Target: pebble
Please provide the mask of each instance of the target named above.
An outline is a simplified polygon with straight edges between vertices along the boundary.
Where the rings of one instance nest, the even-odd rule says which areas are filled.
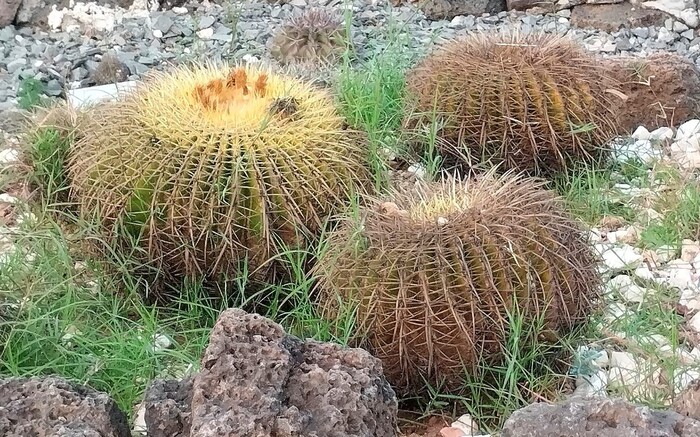
[[[697,333],[700,333],[700,312],[697,312],[688,322],[688,327],[690,328]]]
[[[0,203],[4,203],[13,204],[20,202],[18,198],[7,193],[1,193],[0,196]]]
[[[692,119],[681,124],[678,128],[674,139],[677,141],[684,140],[689,140],[694,137],[700,134],[700,120],[696,119]]]
[[[19,151],[15,149],[7,149],[0,151],[0,164],[13,164],[19,161],[20,157]]]
[[[614,247],[604,251],[602,254],[603,262],[607,267],[613,271],[633,271],[642,263],[643,259],[642,255],[634,248],[627,244],[620,247]]]
[[[630,276],[626,275],[617,275],[607,283],[609,291],[618,292],[626,302],[640,303],[643,302],[648,290],[635,284]]]
[[[656,129],[650,133],[650,140],[660,142],[672,139],[674,134],[672,128],[668,127],[661,127]]]

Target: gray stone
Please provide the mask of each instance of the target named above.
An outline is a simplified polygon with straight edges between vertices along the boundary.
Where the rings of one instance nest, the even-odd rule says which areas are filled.
[[[649,28],[647,27],[634,27],[636,28],[632,29],[632,34],[640,38],[649,38]]]
[[[211,27],[216,21],[216,18],[215,18],[211,16],[202,16],[199,21],[198,28],[199,30]]]
[[[47,95],[57,97],[61,95],[63,91],[63,89],[60,82],[56,79],[52,79],[50,80],[49,80],[44,88],[44,91]]]
[[[14,26],[9,25],[4,27],[0,28],[0,41],[3,42],[8,42],[13,41],[16,33]]]
[[[27,66],[27,59],[25,58],[20,58],[14,60],[9,63],[8,63],[6,68],[9,74],[14,74],[18,72],[23,68]]]
[[[164,34],[168,32],[173,24],[173,20],[166,14],[159,14],[152,22],[152,29],[158,30]]]

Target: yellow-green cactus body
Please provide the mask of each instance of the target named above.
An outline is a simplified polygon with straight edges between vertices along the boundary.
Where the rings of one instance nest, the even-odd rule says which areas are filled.
[[[234,269],[244,257],[253,263],[251,270],[263,264],[285,244],[295,247],[303,242],[297,232],[313,238],[326,218],[342,209],[351,196],[366,189],[369,176],[365,162],[367,156],[356,134],[347,130],[329,95],[303,82],[251,66],[230,68],[207,65],[180,69],[153,76],[138,90],[100,113],[100,122],[73,150],[71,164],[75,192],[86,215],[97,213],[108,235],[113,234],[110,228],[130,213],[144,226],[143,244],[150,253],[149,261],[162,261],[171,273],[210,274]],[[148,214],[136,213],[146,207]]]

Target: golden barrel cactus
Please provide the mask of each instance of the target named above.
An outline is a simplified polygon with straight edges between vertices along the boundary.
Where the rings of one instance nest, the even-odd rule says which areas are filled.
[[[562,171],[573,164],[598,160],[607,153],[606,143],[616,136],[618,130],[612,110],[611,99],[620,97],[614,90],[616,84],[602,62],[565,37],[538,33],[514,34],[496,32],[472,35],[461,39],[451,40],[412,69],[407,76],[408,112],[403,125],[410,131],[424,131],[433,123],[438,122],[436,147],[447,163],[462,166],[498,165],[504,170],[526,171],[533,175],[543,176]]]
[[[456,391],[463,386],[468,372],[475,372],[479,365],[496,365],[502,360],[509,330],[509,313],[515,313],[516,304],[525,327],[543,327],[540,335],[551,342],[588,317],[600,285],[596,258],[576,222],[567,215],[558,197],[534,180],[512,175],[496,176],[491,172],[472,182],[445,181],[420,185],[411,192],[393,194],[389,201],[376,201],[354,220],[348,220],[329,236],[328,247],[315,267],[322,315],[332,320],[355,310],[356,335],[354,343],[365,347],[382,360],[385,374],[400,393],[417,393],[425,388],[424,382],[447,391]]]
[[[106,238],[116,237],[125,242],[134,239],[149,263],[157,262],[173,275],[211,275],[226,271],[235,272],[245,258],[249,271],[260,267],[285,248],[302,248],[318,233],[326,219],[343,208],[352,196],[364,192],[369,180],[364,147],[357,134],[347,129],[330,96],[304,82],[273,73],[261,67],[206,65],[180,68],[164,73],[158,73],[144,82],[140,88],[116,102],[97,108],[94,115],[95,124],[73,148],[70,163],[73,191],[84,217],[97,219]]]

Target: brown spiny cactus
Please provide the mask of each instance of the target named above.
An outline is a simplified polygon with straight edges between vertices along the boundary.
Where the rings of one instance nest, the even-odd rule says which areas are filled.
[[[270,51],[273,57],[283,64],[298,62],[306,63],[311,62],[321,62],[332,61],[346,48],[346,30],[341,17],[330,10],[318,8],[312,8],[294,16],[279,27],[271,41]]]
[[[116,55],[110,52],[104,55],[92,74],[92,78],[96,85],[102,85],[122,82],[127,80],[129,75],[129,69]]]
[[[437,148],[447,162],[466,166],[499,165],[504,170],[514,169],[541,176],[559,172],[576,163],[598,160],[605,155],[607,142],[617,135],[617,129],[610,99],[617,98],[618,94],[610,92],[616,85],[604,64],[573,42],[561,36],[536,33],[522,35],[498,32],[473,35],[448,42],[410,71],[407,78],[408,112],[404,125],[410,131],[423,130],[433,122],[438,121]]]
[[[491,172],[478,180],[464,183],[452,180],[419,185],[409,193],[395,193],[384,201],[376,200],[373,207],[364,209],[359,219],[349,219],[329,237],[328,246],[314,270],[319,280],[319,298],[324,316],[334,320],[345,311],[356,310],[357,344],[367,348],[382,360],[387,377],[399,392],[421,392],[425,381],[446,391],[457,390],[464,384],[466,374],[480,365],[497,365],[503,358],[509,330],[508,313],[518,307],[524,326],[540,321],[545,330],[539,333],[552,340],[588,317],[600,284],[594,255],[577,223],[566,213],[560,199],[535,180],[512,175],[496,176]]]

